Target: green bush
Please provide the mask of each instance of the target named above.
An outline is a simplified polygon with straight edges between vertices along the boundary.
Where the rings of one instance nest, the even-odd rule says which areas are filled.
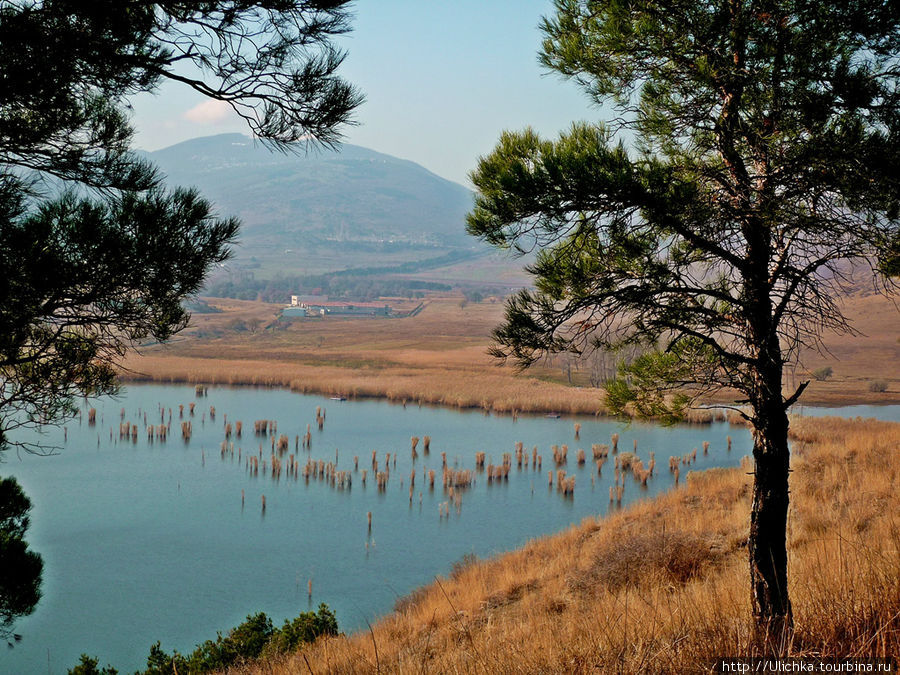
[[[271,620],[263,612],[248,616],[245,621],[225,634],[219,633],[215,640],[208,640],[200,645],[189,655],[185,656],[176,651],[171,654],[166,653],[158,642],[151,646],[146,669],[141,675],[170,675],[175,672],[181,675],[197,675],[219,670],[262,656],[267,657],[292,651],[302,644],[312,642],[321,635],[337,635],[338,627],[336,617],[326,604],[321,603],[317,612],[304,612],[292,620],[286,620],[281,628],[274,628]],[[97,670],[97,660],[82,654],[80,665],[68,671],[70,675],[116,675],[117,671],[112,668]]]
[[[92,658],[85,654],[80,655],[80,662],[73,668],[67,670],[68,675],[118,675],[118,671],[107,664],[106,668],[98,669],[98,659]]]
[[[291,621],[285,621],[281,629],[276,629],[263,649],[263,655],[267,656],[289,652],[297,648],[300,644],[313,642],[321,635],[338,635],[338,626],[335,616],[325,604],[320,605],[317,613],[309,612],[303,613]]]
[[[812,372],[812,376],[818,381],[824,381],[833,375],[833,370],[831,366],[826,366],[821,368],[817,369]]]

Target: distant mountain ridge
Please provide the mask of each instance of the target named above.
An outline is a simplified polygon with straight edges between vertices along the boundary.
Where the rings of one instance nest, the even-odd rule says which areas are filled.
[[[243,222],[241,237],[243,252],[270,249],[382,250],[400,247],[422,247],[438,251],[471,247],[475,241],[465,234],[464,217],[472,205],[472,193],[467,188],[442,178],[415,163],[350,144],[342,145],[338,151],[317,151],[298,155],[273,152],[247,136],[232,133],[192,139],[145,155],[165,173],[168,185],[195,186],[216,205],[221,215],[237,215]]]

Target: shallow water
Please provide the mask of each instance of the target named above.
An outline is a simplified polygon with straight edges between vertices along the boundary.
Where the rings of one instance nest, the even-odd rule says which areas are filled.
[[[16,475],[34,504],[28,541],[45,559],[43,598],[36,612],[15,626],[25,639],[13,649],[0,651],[0,673],[65,673],[83,651],[126,672],[143,667],[150,645],[160,639],[163,649],[185,651],[261,610],[278,622],[325,602],[335,611],[342,631],[356,630],[390,610],[396,599],[447,571],[465,554],[488,556],[618,507],[608,501],[614,473],[612,457],[598,476],[591,460],[591,443],[609,443],[611,433],[620,433],[619,451],[632,451],[634,440],[645,464],[654,450],[658,467],[647,488],[627,479],[623,504],[672,488],[667,459],[700,448],[693,470],[736,465],[752,446],[747,430],[726,425],[663,427],[584,418],[512,417],[375,401],[341,402],[279,390],[210,388],[207,397],[195,398],[192,386],[135,385],[119,400],[96,401],[97,426],[88,426],[86,413],[63,429],[48,429],[41,442],[60,446],[57,455],[45,457],[7,453],[0,473]],[[340,470],[353,470],[353,457],[358,454],[360,472],[354,472],[352,488],[339,490],[321,481],[249,474],[246,455],[259,453],[269,462],[270,439],[252,434],[255,419],[274,419],[291,444],[312,424],[312,450],[297,452],[301,464],[308,458],[336,461]],[[440,485],[442,451],[451,467],[474,470],[478,450],[498,465],[520,440],[529,458],[535,445],[543,458],[542,472],[514,465],[507,481],[489,484],[483,473],[462,495],[461,508],[442,518],[438,509],[449,500]],[[576,476],[575,496],[565,497],[547,486],[547,472],[553,467],[551,445],[569,445],[567,471]],[[378,492],[370,464],[375,449],[382,469],[386,452],[398,454],[385,492]],[[431,453],[425,457],[420,440],[413,500],[409,499],[410,436],[431,436]],[[220,452],[225,419],[244,422],[243,436],[235,441],[234,454]],[[143,420],[156,425],[173,410],[169,441],[148,443]],[[180,439],[178,404],[197,403],[190,442]],[[127,420],[142,428],[136,443],[117,438],[122,407]],[[327,409],[323,431],[315,429],[315,407]],[[433,491],[422,478],[428,468],[438,473]],[[587,465],[577,467],[576,449],[587,451]],[[579,441],[574,439],[574,421],[582,425]],[[728,434],[734,439],[731,453],[725,449]],[[711,443],[708,456],[702,453],[703,440]],[[209,419],[209,406],[216,407],[216,420]],[[369,474],[366,486],[360,479],[364,467]],[[371,533],[366,526],[369,510],[373,520]]]
[[[860,417],[864,419],[871,418],[876,418],[880,420],[900,422],[900,405],[850,405],[852,406],[832,407],[794,406],[791,410],[792,414],[817,417],[826,416],[837,416],[851,418]]]

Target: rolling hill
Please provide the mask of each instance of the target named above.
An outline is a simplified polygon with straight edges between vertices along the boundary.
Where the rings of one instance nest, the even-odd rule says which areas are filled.
[[[293,154],[275,153],[241,133],[196,138],[145,155],[161,169],[170,185],[194,186],[215,203],[221,214],[240,216],[243,222],[238,260],[256,259],[280,269],[343,269],[435,257],[454,251],[474,251],[482,247],[464,232],[464,217],[472,203],[472,194],[467,188],[437,176],[416,163],[348,144],[338,150]]]

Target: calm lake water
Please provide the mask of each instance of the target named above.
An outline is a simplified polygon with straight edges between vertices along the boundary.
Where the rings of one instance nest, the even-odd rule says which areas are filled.
[[[487,557],[617,507],[608,501],[614,470],[611,457],[599,477],[590,458],[592,443],[609,443],[611,434],[620,433],[619,451],[637,450],[645,464],[655,451],[657,468],[646,489],[627,479],[623,504],[673,488],[667,458],[701,448],[691,470],[736,465],[752,448],[748,430],[727,425],[662,427],[584,418],[512,417],[375,401],[341,402],[279,390],[210,388],[207,397],[196,398],[192,386],[131,385],[121,399],[96,402],[97,426],[89,426],[86,413],[62,429],[48,429],[40,441],[60,448],[51,458],[7,452],[0,473],[16,476],[34,503],[28,541],[45,559],[43,598],[35,613],[16,624],[24,639],[16,648],[0,650],[0,673],[65,673],[83,651],[126,672],[143,667],[150,646],[159,639],[164,649],[184,652],[262,610],[278,624],[325,601],[336,613],[341,629],[350,632],[390,611],[396,599],[447,571],[465,554]],[[272,441],[252,433],[256,419],[277,420],[277,433],[290,436],[289,454],[311,423],[312,448],[296,453],[301,464],[310,458],[333,463],[352,474],[352,488],[338,489],[325,482],[249,473],[246,458],[260,453],[268,465]],[[542,472],[514,465],[507,481],[490,484],[482,473],[462,495],[461,506],[442,518],[439,511],[448,498],[440,484],[443,451],[451,468],[474,469],[477,451],[495,464],[520,441],[543,456]],[[547,472],[553,468],[551,445],[569,445],[567,471],[576,477],[575,495],[567,498],[547,486]],[[385,453],[398,454],[385,491],[378,491],[370,465],[373,449],[383,469]],[[226,418],[243,421],[243,437],[234,439],[234,452],[221,453]],[[143,425],[168,421],[171,407],[172,419],[168,442],[149,442]],[[431,436],[431,453],[411,461],[410,436]],[[125,420],[140,427],[137,442],[119,440],[120,409]],[[181,440],[178,404],[185,405],[184,419],[194,421],[191,441]],[[900,418],[900,406],[875,410],[876,416]],[[315,428],[316,406],[326,408],[324,430]],[[431,468],[438,474],[434,490],[429,489],[423,473]],[[575,463],[578,447],[588,453],[585,467]],[[412,502],[408,496],[411,469],[417,472]],[[831,408],[826,414],[870,415]],[[574,422],[582,424],[579,441],[574,438]],[[193,419],[187,414],[190,402],[197,403]],[[702,454],[702,441],[710,441],[709,455]],[[367,485],[360,480],[363,468],[369,470]],[[359,456],[359,472],[354,472],[354,455]],[[734,448],[725,450],[729,434]]]

